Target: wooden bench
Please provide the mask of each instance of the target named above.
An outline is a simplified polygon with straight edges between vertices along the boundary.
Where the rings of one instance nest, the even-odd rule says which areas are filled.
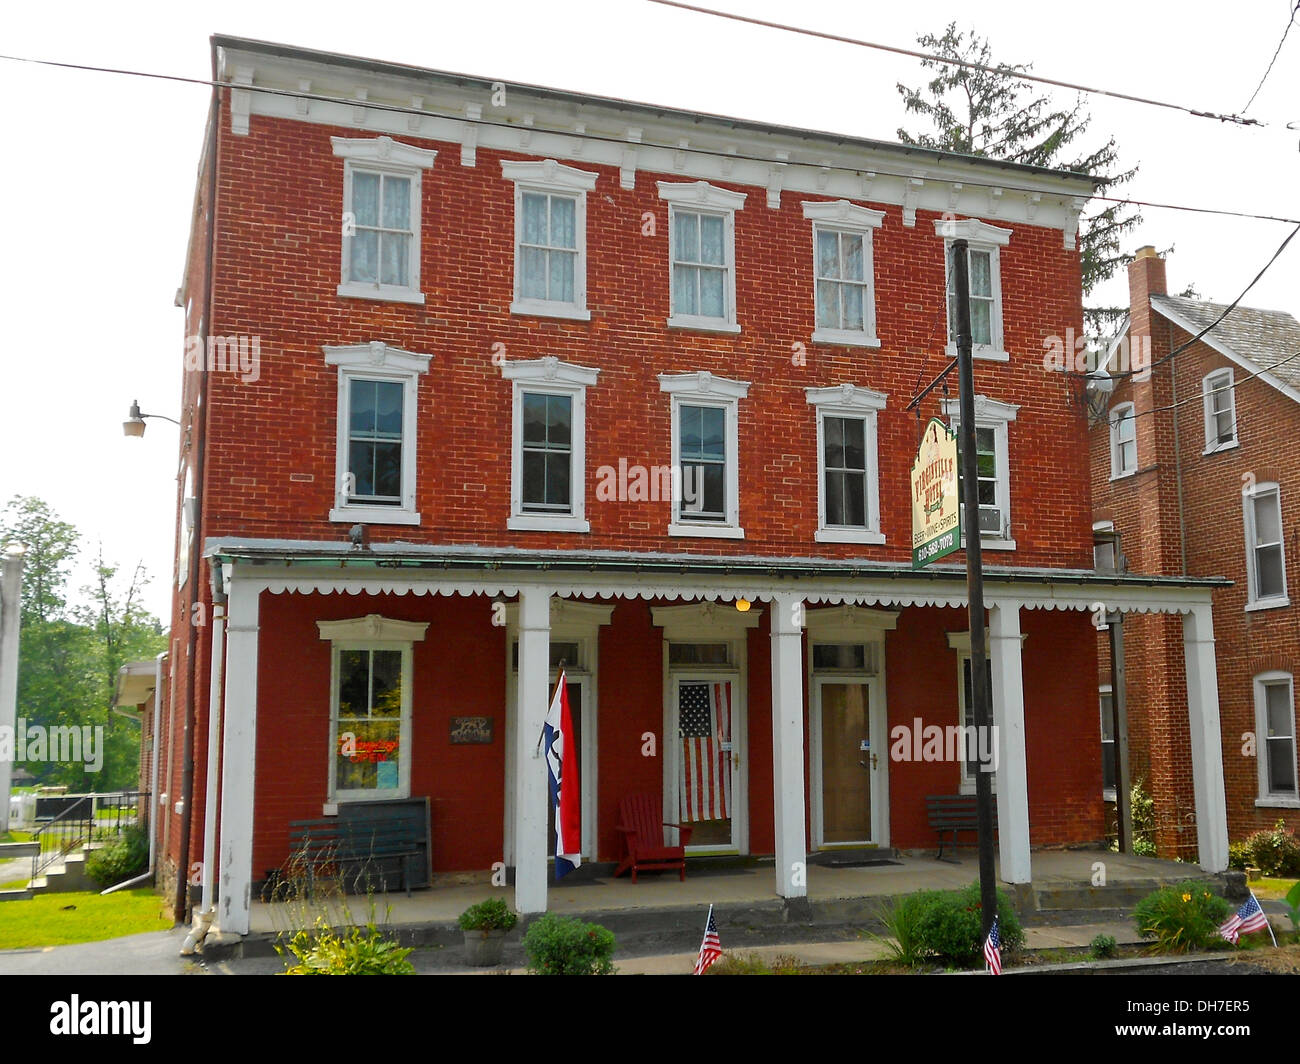
[[[962,831],[977,832],[978,826],[976,794],[964,795],[931,795],[926,797],[927,814],[930,828],[939,833],[939,850],[935,860],[943,860],[944,845],[955,851],[957,844],[957,832]],[[994,829],[996,833],[996,796],[993,800]],[[950,844],[945,844],[945,832],[952,832],[952,840]],[[959,863],[954,859],[950,859],[950,863]]]
[[[409,807],[389,810],[378,808],[350,811],[354,814],[321,819],[291,822],[288,878],[306,877],[308,891],[313,892],[317,880],[339,880],[348,893],[364,893],[375,889],[388,890],[392,876],[409,897],[413,886],[427,886],[429,879],[428,817]]]

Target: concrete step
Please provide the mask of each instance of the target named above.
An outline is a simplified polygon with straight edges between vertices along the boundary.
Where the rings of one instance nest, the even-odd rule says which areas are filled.
[[[1067,910],[1130,909],[1149,894],[1164,885],[1156,879],[1125,882],[1121,885],[1110,885],[1102,887],[1084,886],[1051,886],[1033,889],[1035,907],[1038,911]]]

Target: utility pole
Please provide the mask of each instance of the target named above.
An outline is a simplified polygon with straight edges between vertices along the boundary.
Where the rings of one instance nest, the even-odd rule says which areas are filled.
[[[986,672],[985,623],[977,462],[967,240],[957,239],[952,242],[951,274],[955,293],[955,334],[959,379],[959,443],[963,488],[964,515],[961,523],[962,539],[967,561],[970,647],[971,689],[978,750],[982,752],[976,778],[978,850],[982,919],[982,941],[987,939],[997,914],[997,903],[993,847],[993,811],[990,774],[993,766],[983,753],[991,754],[994,747],[991,705],[985,683]]]

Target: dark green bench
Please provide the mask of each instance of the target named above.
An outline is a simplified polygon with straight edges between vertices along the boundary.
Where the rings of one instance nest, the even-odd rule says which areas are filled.
[[[398,886],[410,896],[413,885],[427,885],[428,822],[411,811],[380,817],[357,819],[340,817],[290,822],[290,867],[292,875],[305,876],[309,893],[317,880],[340,881],[348,893],[364,893],[374,890],[387,890],[394,875]]]
[[[964,795],[931,795],[926,797],[927,814],[930,828],[939,834],[939,850],[935,860],[943,860],[943,852],[946,844],[952,850],[956,849],[958,831],[977,832],[978,826],[976,794]],[[994,831],[997,825],[996,799],[995,795],[993,801]],[[952,843],[945,843],[944,835],[951,831]],[[954,859],[949,859],[951,863],[959,863]]]

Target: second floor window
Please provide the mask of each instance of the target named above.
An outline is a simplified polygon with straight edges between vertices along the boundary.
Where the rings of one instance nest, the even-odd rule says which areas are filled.
[[[349,382],[348,469],[351,480],[348,502],[396,506],[401,505],[404,388],[400,382],[352,377]]]
[[[1009,467],[1009,423],[1015,419],[1019,407],[977,395],[975,400],[976,414],[975,440],[979,506],[977,524],[984,549],[1015,549],[1010,520],[1011,497]],[[960,406],[957,400],[945,399],[941,406],[951,419],[951,427],[958,435],[959,456],[958,473],[962,536],[966,536],[965,489],[960,450],[961,433],[956,417]]]
[[[1280,489],[1276,483],[1257,483],[1254,490],[1244,493],[1243,497],[1248,576],[1248,609],[1288,605],[1280,505]]]
[[[729,380],[704,373],[659,376],[660,388],[671,394],[671,455],[674,487],[669,535],[744,538],[744,531],[739,522],[738,420],[739,400],[747,394],[749,383]]]
[[[1257,751],[1260,804],[1295,804],[1300,798],[1300,790],[1297,786],[1296,720],[1293,693],[1293,676],[1284,672],[1270,672],[1256,676],[1254,681],[1257,731]]]
[[[1112,470],[1111,479],[1127,476],[1136,472],[1137,468],[1135,407],[1131,402],[1116,406],[1110,413],[1110,437]]]
[[[876,436],[876,413],[885,407],[885,395],[845,383],[840,386],[806,389],[807,401],[816,407],[819,493],[818,526],[815,536],[816,542],[884,543],[880,530],[878,468]]]
[[[571,484],[572,456],[572,396],[524,391],[522,396],[523,414],[522,455],[522,509],[527,512],[570,514],[572,505]]]

